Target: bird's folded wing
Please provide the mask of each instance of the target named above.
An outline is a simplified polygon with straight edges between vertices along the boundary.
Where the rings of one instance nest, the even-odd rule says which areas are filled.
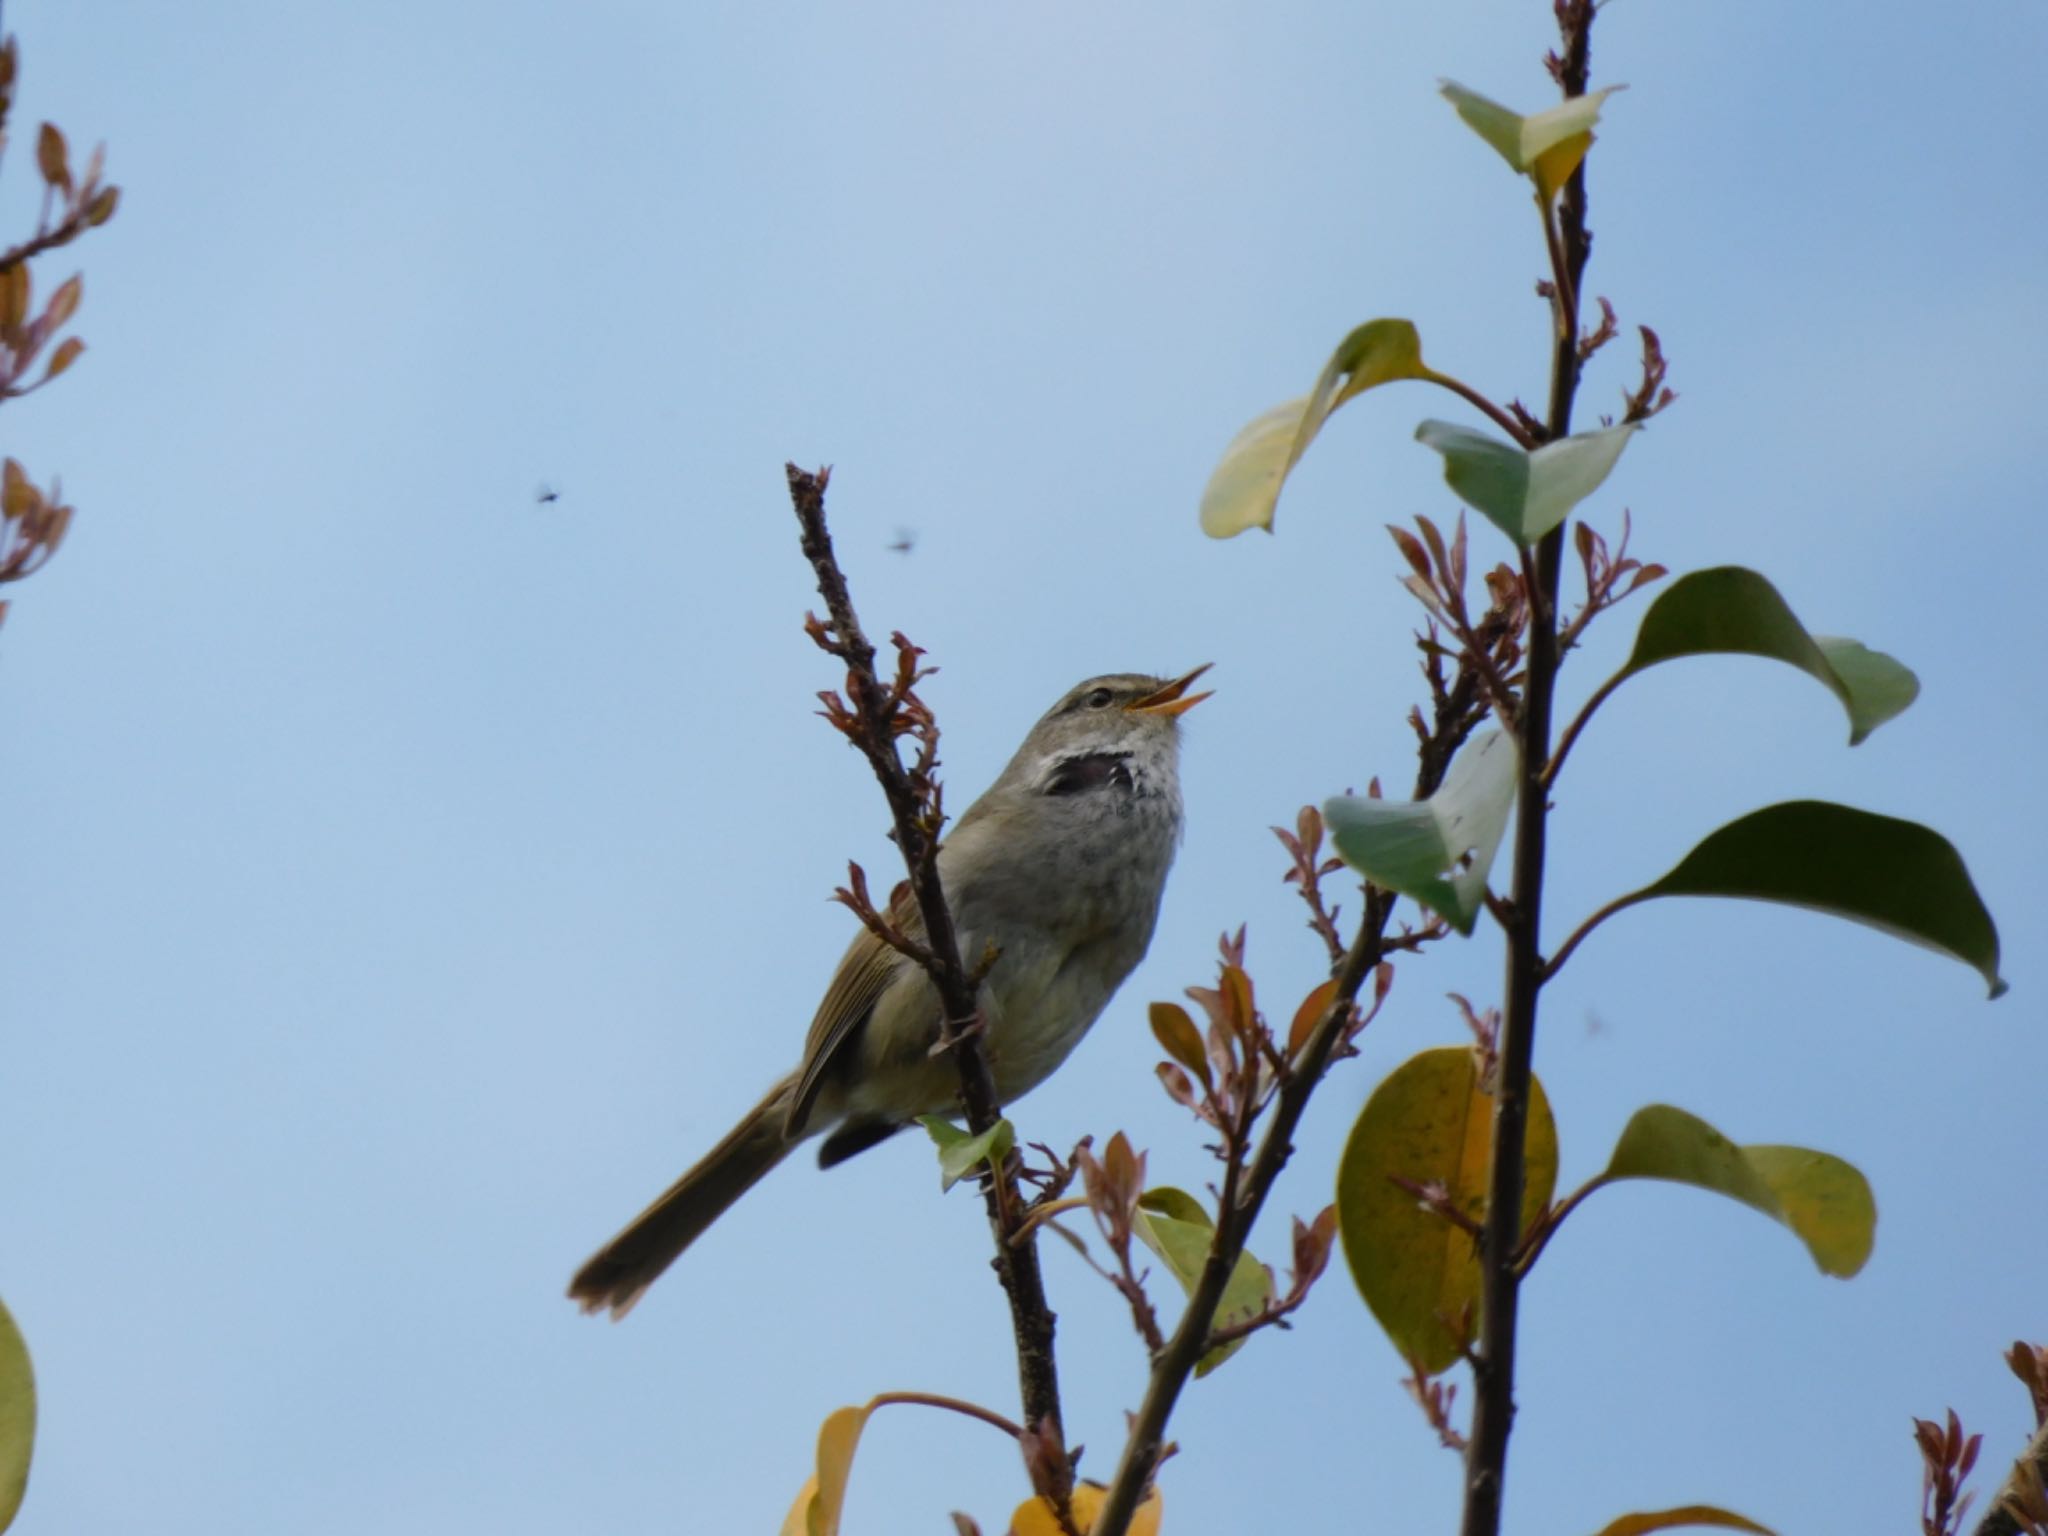
[[[808,1033],[804,1056],[785,1122],[785,1134],[793,1138],[803,1131],[830,1066],[857,1034],[900,965],[909,963],[901,954],[863,927],[846,951],[819,1006]],[[915,904],[906,893],[891,904],[890,918],[912,938],[922,938],[923,928]]]

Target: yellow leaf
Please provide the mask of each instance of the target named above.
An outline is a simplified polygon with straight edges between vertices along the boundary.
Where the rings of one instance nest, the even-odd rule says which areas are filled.
[[[1714,1506],[1694,1505],[1664,1511],[1636,1513],[1620,1517],[1602,1529],[1598,1536],[1644,1536],[1648,1533],[1686,1526],[1708,1526],[1751,1533],[1755,1536],[1776,1536],[1769,1528]]]
[[[1229,538],[1256,526],[1271,531],[1275,506],[1284,481],[1330,415],[1341,405],[1368,389],[1398,379],[1434,377],[1421,358],[1419,336],[1411,321],[1379,318],[1356,328],[1337,346],[1311,393],[1265,412],[1242,429],[1230,443],[1204,490],[1200,511],[1201,529],[1212,538]]]
[[[1045,1497],[1034,1497],[1019,1505],[1012,1518],[1009,1536],[1063,1536],[1054,1508]],[[1092,1527],[1101,1510],[1107,1489],[1102,1485],[1089,1482],[1076,1485],[1071,1497],[1071,1509],[1076,1526],[1085,1531]],[[1128,1529],[1132,1536],[1156,1536],[1160,1529],[1163,1504],[1155,1487],[1144,1498],[1134,1513]]]
[[[1473,1233],[1420,1201],[1413,1188],[1434,1188],[1444,1203],[1474,1225],[1484,1224],[1495,1104],[1480,1077],[1471,1048],[1445,1047],[1422,1052],[1398,1068],[1374,1091],[1350,1134],[1339,1167],[1336,1205],[1345,1254],[1360,1292],[1398,1350],[1434,1375],[1460,1359],[1459,1328],[1467,1319],[1476,1333],[1482,1285]],[[1526,1130],[1523,1231],[1549,1206],[1558,1164],[1557,1130],[1540,1081],[1533,1078]]]
[[[870,1409],[863,1407],[842,1407],[827,1417],[819,1432],[815,1472],[805,1483],[783,1524],[781,1536],[837,1536],[850,1466]]]

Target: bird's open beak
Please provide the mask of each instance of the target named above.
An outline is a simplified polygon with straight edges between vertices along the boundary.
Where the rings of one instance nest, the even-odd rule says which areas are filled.
[[[1194,681],[1210,668],[1211,663],[1203,665],[1126,706],[1127,711],[1175,717],[1184,713],[1212,695],[1210,690],[1190,695],[1185,692]]]

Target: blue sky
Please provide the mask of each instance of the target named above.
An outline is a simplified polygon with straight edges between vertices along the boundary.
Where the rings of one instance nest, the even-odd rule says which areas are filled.
[[[1543,392],[1538,230],[1520,186],[1434,93],[1440,75],[1529,109],[1546,103],[1550,7],[1528,0],[1408,7],[1323,3],[182,6],[14,0],[25,70],[0,209],[17,231],[34,216],[25,132],[42,117],[109,146],[119,217],[41,271],[86,270],[85,358],[57,388],[6,408],[6,449],[78,503],[73,538],[0,630],[8,1113],[0,1121],[0,1289],[36,1351],[44,1418],[23,1532],[774,1530],[831,1407],[907,1387],[1013,1406],[1014,1379],[979,1212],[907,1137],[826,1176],[795,1159],[704,1240],[623,1327],[583,1320],[560,1296],[570,1270],[789,1067],[849,920],[823,899],[851,856],[885,869],[884,812],[866,773],[809,712],[832,675],[798,628],[812,596],[781,486],[784,460],[836,465],[831,513],[864,616],[931,649],[955,805],[979,792],[1036,714],[1082,675],[1215,662],[1218,695],[1189,721],[1189,832],[1151,955],[1065,1072],[1017,1110],[1029,1140],[1128,1131],[1162,1180],[1201,1186],[1200,1137],[1156,1088],[1142,1005],[1208,979],[1216,932],[1248,921],[1261,996],[1289,1009],[1319,968],[1266,826],[1373,774],[1408,781],[1413,610],[1382,524],[1454,510],[1414,421],[1463,414],[1448,396],[1384,390],[1341,412],[1287,490],[1275,536],[1205,541],[1193,509],[1214,457],[1244,419],[1309,385],[1335,339],[1372,315],[1413,317],[1433,361],[1499,396]],[[2002,926],[2012,995],[1991,1006],[1968,970],[1861,930],[1771,908],[1675,903],[1632,911],[1586,945],[1550,994],[1539,1052],[1571,1180],[1592,1173],[1637,1105],[1675,1101],[1743,1140],[1817,1145],[1859,1163],[1881,1204],[1876,1257],[1841,1284],[1755,1213],[1677,1188],[1611,1189],[1576,1215],[1529,1286],[1509,1529],[1590,1532],[1622,1510],[1713,1500],[1788,1531],[1902,1529],[1918,1496],[1909,1420],[1954,1404],[2002,1464],[2027,1416],[1998,1352],[2042,1337],[2043,860],[2038,349],[2048,322],[2048,236],[2030,102],[2048,29],[2039,8],[1625,3],[1602,18],[1595,81],[1621,82],[1593,157],[1594,291],[1663,334],[1681,402],[1636,443],[1590,510],[1672,568],[1756,564],[1817,630],[1858,636],[1919,670],[1922,701],[1855,752],[1826,693],[1766,663],[1688,662],[1618,693],[1576,752],[1557,799],[1556,924],[1663,870],[1708,827],[1769,801],[1814,794],[1931,822],[1961,847]],[[1288,1334],[1263,1336],[1186,1397],[1165,1482],[1168,1530],[1449,1529],[1458,1471],[1395,1387],[1397,1361],[1337,1272]],[[942,1530],[957,1507],[996,1529],[1024,1490],[1010,1450],[981,1427],[900,1410],[876,1422],[853,1477],[849,1531]],[[1462,1038],[1444,992],[1497,995],[1498,952],[1480,941],[1404,966],[1388,1011],[1318,1101],[1261,1246],[1324,1202],[1341,1137],[1375,1080],[1416,1050]],[[1144,1366],[1117,1297],[1052,1249],[1070,1428],[1104,1475]],[[1630,614],[1600,624],[1566,688],[1583,693],[1626,652]],[[1594,413],[1632,379],[1617,347],[1582,396]]]

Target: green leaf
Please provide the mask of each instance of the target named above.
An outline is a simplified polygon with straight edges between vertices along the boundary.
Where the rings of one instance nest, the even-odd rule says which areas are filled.
[[[1291,400],[1255,418],[1233,439],[1211,477],[1201,500],[1200,518],[1203,531],[1214,538],[1229,538],[1256,526],[1271,531],[1277,499],[1286,478],[1330,416],[1342,404],[1366,390],[1397,379],[1434,377],[1421,358],[1419,336],[1411,321],[1380,318],[1355,328],[1337,347],[1310,394]]]
[[[0,1304],[0,1532],[10,1526],[24,1499],[32,1455],[36,1416],[36,1398],[31,1360],[21,1333],[4,1304]]]
[[[1143,1193],[1132,1228],[1191,1296],[1206,1264],[1213,1237],[1213,1222],[1198,1200],[1178,1188],[1162,1186]],[[1223,1327],[1261,1313],[1273,1296],[1272,1275],[1248,1250],[1241,1251],[1219,1302],[1211,1328]],[[1206,1376],[1246,1342],[1242,1337],[1216,1347],[1197,1364],[1195,1376]]]
[[[1771,1529],[1715,1506],[1693,1505],[1662,1511],[1636,1513],[1620,1517],[1602,1529],[1597,1536],[1645,1536],[1649,1533],[1683,1527],[1707,1526],[1752,1533],[1756,1536],[1777,1536]]]
[[[1827,802],[1797,800],[1761,809],[1715,830],[1662,878],[1625,899],[1630,902],[1664,896],[1716,896],[1770,901],[1809,908],[1858,922],[1958,959],[1980,971],[1995,998],[2008,989],[1998,973],[1999,941],[1993,920],[1976,891],[1960,855],[1948,841],[1925,826]]]
[[[1784,1224],[1803,1240],[1822,1272],[1843,1278],[1856,1274],[1867,1261],[1873,1245],[1876,1211],[1869,1183],[1853,1165],[1831,1155],[1802,1148],[1774,1146],[1738,1147],[1705,1121],[1670,1105],[1651,1105],[1632,1116],[1616,1147],[1603,1179],[1645,1178],[1685,1183],[1736,1199]]]
[[[1415,899],[1441,915],[1463,934],[1470,935],[1482,906],[1487,878],[1514,804],[1518,755],[1513,739],[1498,729],[1474,739],[1459,752],[1437,793],[1425,801],[1390,801],[1354,796],[1331,797],[1322,810],[1335,847],[1346,863],[1380,885]]]
[[[1006,1118],[1001,1118],[985,1132],[975,1135],[953,1125],[941,1115],[916,1117],[938,1148],[943,1190],[949,1190],[963,1178],[977,1175],[984,1165],[997,1172],[1014,1145],[1014,1128]]]
[[[1484,1222],[1492,1134],[1493,1099],[1481,1084],[1472,1049],[1448,1046],[1423,1052],[1403,1064],[1375,1090],[1351,1131],[1339,1166],[1336,1203],[1344,1250],[1358,1290],[1398,1350],[1434,1375],[1461,1359],[1458,1321],[1468,1313],[1476,1336],[1482,1280],[1472,1234],[1422,1204],[1396,1181],[1441,1187],[1448,1202],[1476,1223]],[[1555,1186],[1558,1152],[1554,1120],[1541,1084],[1534,1079],[1525,1142],[1524,1232],[1547,1207]]]
[[[1605,98],[1622,87],[1610,87],[1568,100],[1558,106],[1526,117],[1446,79],[1439,84],[1442,94],[1453,104],[1461,118],[1505,159],[1516,173],[1530,175],[1547,203],[1577,167],[1592,142],[1592,131]]]
[[[1852,746],[1914,702],[1919,684],[1913,673],[1893,659],[1850,640],[1813,636],[1804,628],[1769,581],[1751,569],[1729,566],[1689,573],[1661,592],[1645,613],[1631,656],[1616,681],[1668,660],[1700,654],[1749,654],[1782,661],[1808,673],[1838,695],[1850,717]]]
[[[1637,427],[1628,423],[1558,440],[1531,451],[1454,423],[1429,419],[1416,428],[1415,438],[1444,456],[1446,481],[1458,496],[1521,545],[1532,545],[1564,521],[1574,507],[1603,483]]]

